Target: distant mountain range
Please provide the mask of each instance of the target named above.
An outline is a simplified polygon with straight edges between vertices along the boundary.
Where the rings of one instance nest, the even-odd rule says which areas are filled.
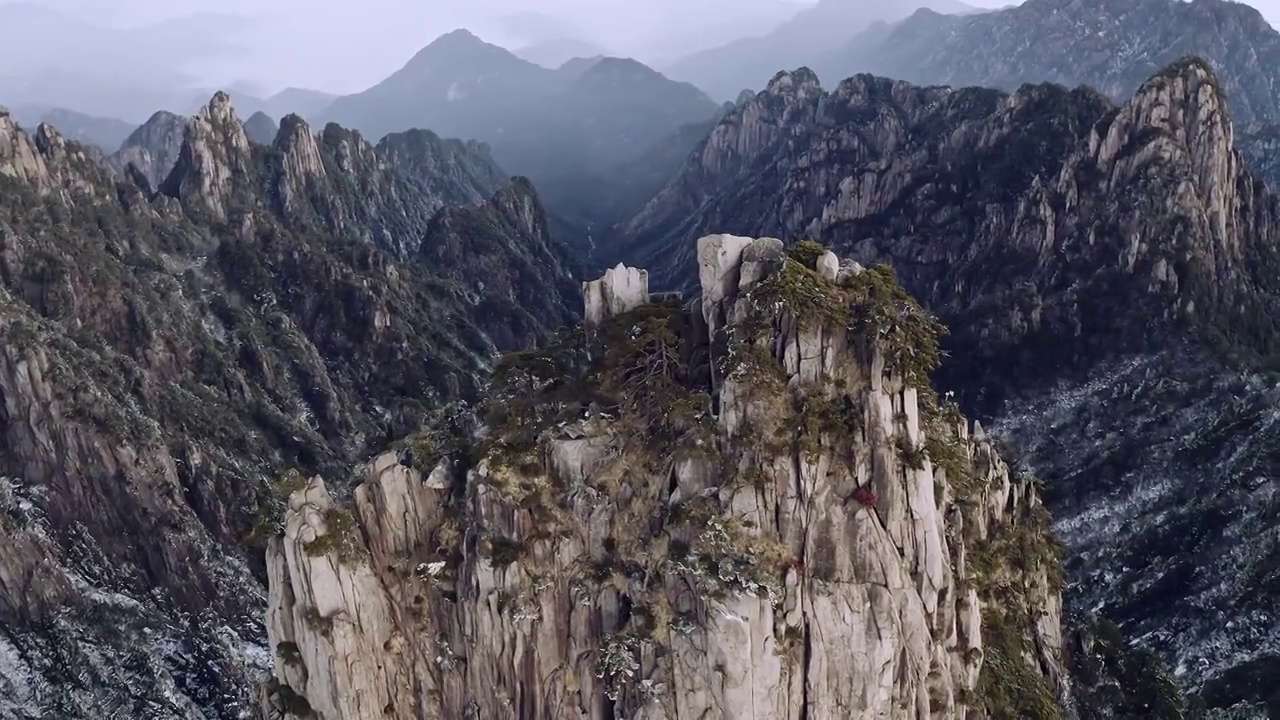
[[[523,59],[462,29],[438,38],[387,79],[364,92],[337,99],[315,119],[355,128],[370,137],[422,126],[445,136],[480,140],[492,146],[495,159],[509,172],[530,177],[538,186],[551,210],[584,226],[607,224],[625,219],[622,209],[602,214],[598,205],[583,201],[584,197],[597,198],[602,186],[625,188],[623,164],[661,157],[669,159],[656,172],[670,174],[681,159],[668,152],[655,153],[655,145],[667,143],[684,125],[709,121],[720,107],[691,84],[673,81],[637,61],[612,57],[576,58],[552,70]],[[632,200],[622,204],[629,211],[635,211],[661,185],[647,186],[645,191],[625,191]]]
[[[938,12],[960,14],[976,12],[976,8],[956,0],[907,0],[903,3],[883,0],[821,0],[765,34],[757,37],[740,37],[723,45],[685,56],[658,67],[670,77],[697,85],[719,101],[732,99],[745,89],[759,90],[780,70],[814,65],[828,54],[843,47],[860,32],[876,24],[901,20],[920,8],[930,8]]]
[[[1256,123],[1280,121],[1280,35],[1253,6],[1225,0],[1029,0],[1004,10],[962,16],[922,10],[896,25],[869,29],[810,67],[831,84],[860,71],[917,83],[993,87],[1012,91],[1023,83],[1054,82],[1070,86],[1086,84],[1117,100],[1127,97],[1152,74],[1180,57],[1193,54],[1207,59],[1216,70],[1229,99],[1233,120],[1245,130]]]
[[[522,54],[523,47],[572,42],[600,48],[602,54],[630,57],[656,68],[675,59],[720,46],[740,38],[763,35],[811,5],[813,0],[648,0],[644,2],[563,0],[551,8],[530,10],[525,7],[470,27],[480,35]],[[503,5],[502,0],[493,0],[486,6]],[[514,2],[509,7],[520,7]]]
[[[567,39],[540,42],[524,46],[512,51],[515,55],[522,59],[549,69],[555,69],[576,58],[596,58],[608,55],[608,51],[587,41]]]
[[[9,109],[14,119],[25,127],[33,129],[43,121],[58,128],[63,135],[80,143],[97,148],[107,153],[115,152],[134,130],[136,125],[117,119],[96,117],[61,108],[46,108],[26,106],[14,106]]]

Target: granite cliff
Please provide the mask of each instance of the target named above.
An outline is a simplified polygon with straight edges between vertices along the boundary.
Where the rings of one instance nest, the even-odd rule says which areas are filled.
[[[787,254],[780,240],[713,235],[696,243],[701,297],[692,303],[649,293],[647,272],[620,265],[584,286],[586,322],[536,349],[507,356],[498,365],[477,429],[456,413],[370,463],[357,483],[293,473],[281,487],[284,522],[266,550],[271,592],[267,617],[276,678],[262,699],[272,710],[294,718],[559,718],[1066,717],[1059,705],[1070,697],[1063,653],[1059,558],[1035,481],[1008,468],[987,436],[928,386],[943,328],[896,285],[891,270],[848,263],[810,242]]]
[[[185,121],[172,169],[154,186],[142,171],[119,172],[45,123],[28,133],[0,113],[0,420],[0,718],[242,718],[258,711],[252,689],[270,665],[263,622],[266,572],[259,549],[279,519],[271,482],[287,468],[339,476],[376,449],[422,425],[445,400],[475,398],[498,354],[532,345],[577,316],[576,288],[564,249],[550,238],[537,196],[526,180],[507,181],[481,146],[443,141],[424,131],[391,136],[376,146],[333,124],[316,135],[297,116],[287,116],[271,146],[250,143],[226,96],[219,94],[195,117]],[[458,211],[475,227],[467,241],[488,243],[474,259],[455,248]]]
[[[649,265],[659,287],[691,287],[689,240],[714,227],[737,233],[811,238],[863,262],[892,264],[904,286],[952,329],[938,381],[1010,445],[1020,463],[1046,479],[1048,503],[1068,548],[1068,599],[1080,611],[1101,611],[1176,670],[1180,685],[1220,712],[1231,706],[1248,718],[1274,703],[1274,662],[1280,639],[1267,606],[1275,601],[1274,477],[1267,472],[1276,443],[1268,403],[1275,385],[1264,372],[1275,356],[1279,204],[1241,158],[1221,82],[1206,62],[1191,57],[1162,69],[1119,106],[1095,90],[1029,84],[1011,94],[989,89],[924,87],[863,75],[850,78],[828,93],[808,70],[780,74],[760,93],[725,117],[690,157],[677,177],[631,223],[617,249],[632,263]]]

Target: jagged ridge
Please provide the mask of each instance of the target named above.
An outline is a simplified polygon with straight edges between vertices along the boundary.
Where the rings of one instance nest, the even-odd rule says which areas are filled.
[[[1068,86],[1089,85],[1119,102],[1129,97],[1152,75],[1186,55],[1205,57],[1221,73],[1231,101],[1233,117],[1245,127],[1280,120],[1280,99],[1273,74],[1280,63],[1280,34],[1250,4],[1220,0],[1030,0],[1000,10],[969,15],[946,15],[925,10],[886,30],[872,30],[851,41],[846,49],[821,63],[819,72],[830,81],[856,71],[889,76],[924,85],[982,86],[1014,90],[1026,83],[1054,82]]]
[[[969,407],[998,420],[997,429],[1048,482],[1049,501],[1073,554],[1071,594],[1080,609],[1100,608],[1180,671],[1179,684],[1217,706],[1266,701],[1267,680],[1251,685],[1231,678],[1266,677],[1280,639],[1256,608],[1275,597],[1271,570],[1277,539],[1264,520],[1276,511],[1264,473],[1276,446],[1267,380],[1232,366],[1264,367],[1276,348],[1277,200],[1240,162],[1217,75],[1200,59],[1186,59],[1150,79],[1120,107],[1089,90],[1029,85],[1010,95],[986,89],[921,88],[866,76],[853,77],[826,94],[807,70],[780,74],[767,90],[729,116],[693,154],[677,179],[632,224],[628,247],[660,264],[684,251],[683,240],[712,225],[744,233],[792,234],[824,239],[863,262],[891,262],[905,286],[953,329],[944,346],[954,356],[938,376]],[[687,281],[673,266],[659,264],[656,277]]]
[[[654,260],[660,283],[687,282],[689,275],[672,265],[688,236],[708,227],[814,237],[866,260],[892,260],[906,286],[956,330],[951,346],[965,361],[950,368],[962,378],[948,384],[986,390],[985,411],[999,406],[996,384],[1008,391],[1083,367],[1106,353],[1127,351],[1164,338],[1168,323],[1188,323],[1234,351],[1269,357],[1276,350],[1270,311],[1278,206],[1235,153],[1223,98],[1212,70],[1200,60],[1187,60],[1154,77],[1120,108],[1090,90],[1028,85],[1012,95],[981,89],[922,88],[868,76],[855,76],[827,94],[807,69],[778,76],[766,91],[724,120],[692,156],[679,176],[632,221],[620,250],[640,260]]]

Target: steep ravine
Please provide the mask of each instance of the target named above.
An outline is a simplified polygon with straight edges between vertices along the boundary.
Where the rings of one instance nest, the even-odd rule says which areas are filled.
[[[276,680],[263,694],[263,704],[292,718],[601,718],[1067,718],[1058,553],[1033,479],[1011,472],[986,435],[928,387],[942,328],[899,288],[887,268],[863,268],[809,243],[787,254],[779,240],[716,235],[697,241],[701,297],[692,303],[649,293],[647,272],[619,265],[585,287],[586,323],[538,349],[508,356],[499,365],[476,433],[461,415],[372,460],[348,500],[343,479],[289,473],[281,479],[282,526],[266,550],[270,581],[268,623]]]

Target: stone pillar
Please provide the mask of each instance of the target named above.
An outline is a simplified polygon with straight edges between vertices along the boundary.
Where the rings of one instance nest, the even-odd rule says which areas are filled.
[[[593,327],[610,318],[649,303],[648,271],[625,266],[621,264],[607,271],[600,279],[583,282],[582,286],[585,310],[585,326]]]

